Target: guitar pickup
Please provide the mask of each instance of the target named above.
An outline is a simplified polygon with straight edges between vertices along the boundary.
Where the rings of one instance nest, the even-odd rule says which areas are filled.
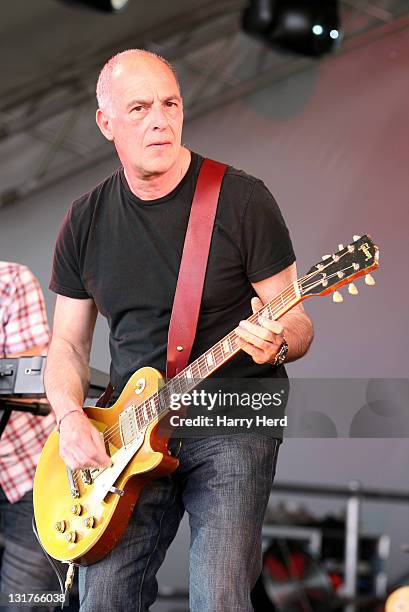
[[[135,405],[131,404],[130,406],[121,412],[119,416],[120,434],[122,443],[125,448],[129,445],[135,440],[139,432],[135,409]]]
[[[68,482],[71,494],[73,498],[77,498],[81,495],[80,494],[73,472],[68,466],[66,466],[66,470],[67,474]]]

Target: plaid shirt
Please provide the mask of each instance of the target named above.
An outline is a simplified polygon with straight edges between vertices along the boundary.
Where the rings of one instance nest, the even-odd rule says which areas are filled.
[[[48,344],[49,334],[43,295],[37,280],[27,267],[19,264],[0,261],[0,357],[8,356]],[[45,417],[34,416],[29,413],[13,411],[0,441],[0,484],[11,504],[17,501],[27,492],[32,489],[35,470],[43,445],[55,424],[54,415],[51,413]]]

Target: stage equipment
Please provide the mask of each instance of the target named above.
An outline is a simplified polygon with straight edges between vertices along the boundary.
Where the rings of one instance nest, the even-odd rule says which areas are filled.
[[[16,358],[0,358],[0,438],[6,427],[13,410],[20,412],[29,412],[37,416],[46,416],[50,411],[50,406],[45,400],[46,396],[43,381],[43,377],[46,361],[46,356],[28,356]],[[94,368],[90,368],[91,378],[86,400],[87,405],[94,404],[96,400],[104,391],[109,381],[109,376],[103,372]]]
[[[71,5],[82,5],[104,12],[108,12],[115,13],[121,11],[126,8],[130,0],[59,0],[66,4]]]
[[[19,396],[32,397],[44,395],[43,376],[46,358],[43,356],[34,356],[30,357],[10,358],[0,358],[0,396]]]
[[[334,50],[339,44],[341,37],[341,30],[337,0],[288,0],[252,0],[243,12],[242,25],[245,32],[266,42],[271,47],[304,55],[317,57]]]
[[[262,573],[252,593],[252,602],[254,606],[255,612],[286,612],[290,610],[294,612],[312,610],[316,612],[327,612],[331,607],[334,597],[334,591],[330,578],[320,563],[313,558],[301,545],[296,542],[285,539],[278,539],[264,552]]]
[[[45,391],[43,381],[43,376],[46,363],[46,356],[24,356],[26,357],[8,358],[0,358],[0,396],[7,396],[8,399],[35,397],[45,397]],[[99,397],[106,387],[109,381],[109,375],[95,368],[90,368],[91,377],[89,389],[87,397],[91,399]]]
[[[291,512],[286,517],[281,503],[278,514],[270,508],[267,518],[275,522],[263,526],[264,550],[277,538],[291,539],[304,546],[308,543],[308,551],[327,573],[331,579],[336,595],[330,609],[346,612],[355,612],[359,610],[371,612],[382,612],[387,592],[386,562],[389,556],[390,538],[386,533],[377,536],[363,535],[360,530],[361,505],[368,502],[386,504],[409,504],[409,495],[405,492],[389,490],[377,490],[363,489],[358,481],[352,481],[347,489],[330,485],[318,486],[290,483],[274,483],[273,495],[291,495],[291,500],[295,496],[320,497],[345,499],[346,503],[345,521],[331,519],[313,520],[302,506],[297,508],[297,513]],[[277,516],[283,521],[288,521],[287,525],[277,525]],[[400,584],[407,582],[401,579]],[[392,608],[389,612],[396,612]],[[266,542],[267,536],[271,539]]]

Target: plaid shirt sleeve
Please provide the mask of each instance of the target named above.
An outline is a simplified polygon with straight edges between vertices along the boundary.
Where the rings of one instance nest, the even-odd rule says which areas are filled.
[[[37,279],[27,267],[16,263],[0,262],[0,356],[4,357],[30,350],[36,347],[47,346],[49,339],[49,332],[43,295]],[[29,413],[13,411],[0,441],[0,483],[10,503],[16,502],[28,491],[32,489],[35,470],[42,448],[55,423],[54,417],[52,413],[44,417],[35,416]]]
[[[49,340],[49,332],[43,295],[38,281],[29,269],[25,266],[19,265],[13,272],[9,269],[9,282],[3,318],[3,324],[5,331],[3,353],[8,356],[25,351],[37,346],[47,345]]]

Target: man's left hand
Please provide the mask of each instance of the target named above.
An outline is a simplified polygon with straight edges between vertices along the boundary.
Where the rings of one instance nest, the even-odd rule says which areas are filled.
[[[250,355],[256,364],[274,363],[275,358],[284,340],[284,328],[279,322],[260,315],[258,319],[258,324],[243,320],[235,330],[238,337],[238,343],[240,348]],[[251,304],[253,313],[258,312],[263,306],[262,301],[257,297],[252,297]]]

